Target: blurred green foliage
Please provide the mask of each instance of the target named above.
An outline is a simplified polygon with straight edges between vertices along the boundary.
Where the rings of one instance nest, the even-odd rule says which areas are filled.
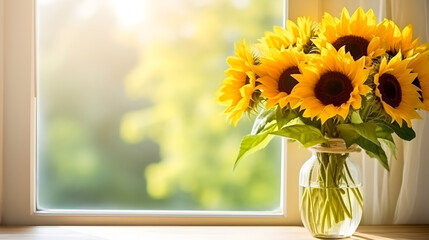
[[[250,41],[255,41],[274,25],[281,25],[283,1],[231,0],[196,0],[172,1],[147,1],[145,15],[132,26],[121,25],[115,10],[107,1],[62,0],[39,6],[39,81],[38,132],[38,207],[46,209],[156,209],[194,210],[272,210],[280,205],[280,140],[275,141],[265,150],[243,160],[235,171],[232,170],[241,139],[251,128],[249,119],[244,118],[236,129],[226,122],[222,107],[215,102],[215,93],[224,77],[223,70],[227,68],[226,57],[234,54],[234,42],[244,37]]]

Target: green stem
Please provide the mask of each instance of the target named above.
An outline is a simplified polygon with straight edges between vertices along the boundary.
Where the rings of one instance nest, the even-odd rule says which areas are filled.
[[[362,209],[363,207],[363,197],[360,191],[356,191],[356,189],[355,188],[351,188],[352,191],[358,201],[359,204]],[[347,165],[345,165],[345,167],[347,174],[353,185],[355,185],[355,182],[353,178]],[[347,179],[347,177],[344,178]],[[348,184],[347,186],[349,186]]]

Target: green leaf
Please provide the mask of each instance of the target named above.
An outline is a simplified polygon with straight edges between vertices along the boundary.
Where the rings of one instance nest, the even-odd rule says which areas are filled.
[[[243,157],[255,152],[266,147],[271,140],[273,136],[269,134],[277,129],[277,123],[276,125],[275,121],[272,121],[267,124],[264,125],[263,129],[260,133],[256,134],[251,134],[244,136],[241,142],[240,146],[240,150],[234,164],[234,170],[238,164],[238,163]]]
[[[278,126],[279,129],[298,117],[298,115],[295,111],[288,109],[285,110],[277,107],[276,118]]]
[[[391,124],[384,124],[387,126],[391,128],[401,139],[409,141],[415,138],[416,136],[416,135],[413,129],[407,126],[407,125],[408,124],[404,123],[401,128],[398,123],[395,122]]]
[[[390,128],[384,124],[380,123],[376,123],[376,132],[377,138],[379,138],[387,140],[393,142],[393,139],[392,134],[394,131]]]
[[[363,122],[360,115],[358,111],[353,111],[351,114],[351,123],[358,124],[363,123]]]
[[[394,132],[392,128],[383,123],[376,123],[376,134],[378,138],[386,139],[389,140],[393,141],[393,137],[392,136],[393,132]]]
[[[368,155],[369,156],[373,158],[376,158],[383,167],[388,171],[390,171],[387,157],[384,151],[381,147],[382,146],[377,145],[370,141],[362,137],[360,137],[356,139],[356,144],[363,148]]]
[[[285,127],[295,125],[306,125],[308,124],[305,124],[302,120],[302,118],[298,117],[299,118],[295,118],[291,120],[285,125],[282,127]],[[311,125],[307,125],[309,126],[311,126]],[[279,129],[281,129],[280,127]]]
[[[271,122],[276,119],[277,113],[276,114],[276,109],[271,109],[267,110],[262,110],[258,116],[256,118],[253,125],[251,133],[252,135],[256,135],[263,131],[267,126],[267,124]]]
[[[391,154],[392,152],[393,157],[396,159],[397,159],[396,149],[396,145],[392,139],[392,141],[384,139],[380,139],[382,144],[384,144],[389,150]]]
[[[336,127],[340,132],[340,134],[345,141],[347,147],[351,146],[352,144],[356,144],[365,150],[366,154],[372,158],[376,158],[385,169],[389,171],[388,159],[378,139],[376,138],[386,139],[387,143],[391,137],[391,131],[389,136],[389,131],[383,127],[381,127],[374,123],[363,123],[359,124],[341,124]],[[393,147],[388,145],[387,145],[389,147]]]
[[[371,122],[365,122],[367,123],[353,124],[339,124],[336,128],[340,131],[340,135],[345,139],[347,147],[350,147],[349,143],[355,141],[353,140],[359,137],[362,137],[370,141],[376,145],[380,147],[380,143],[377,138],[376,131],[376,124]]]
[[[352,145],[355,144],[356,141],[360,136],[356,131],[347,129],[343,129],[345,130],[340,131],[340,136],[342,137],[346,144],[347,149],[348,148]]]
[[[306,125],[290,125],[292,126],[287,126],[277,131],[270,133],[272,134],[285,137],[288,138],[298,141],[305,147],[310,147],[314,145],[322,143],[327,141],[324,137],[320,130],[312,126]]]
[[[396,155],[396,146],[393,139],[392,135],[394,131],[383,123],[376,123],[377,126],[376,131],[377,137],[383,145],[389,149],[389,150],[393,155],[395,159],[397,158]]]
[[[237,157],[234,165],[234,169],[235,169],[239,162],[243,157],[247,155],[255,152],[266,147],[271,140],[273,136],[267,131],[264,132],[257,135],[248,135],[244,136],[241,142],[240,149],[239,153]]]

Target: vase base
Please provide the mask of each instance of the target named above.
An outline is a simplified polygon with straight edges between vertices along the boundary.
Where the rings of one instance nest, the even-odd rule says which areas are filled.
[[[313,235],[313,237],[320,239],[340,239],[349,238],[352,236],[350,235],[351,236],[341,235]]]

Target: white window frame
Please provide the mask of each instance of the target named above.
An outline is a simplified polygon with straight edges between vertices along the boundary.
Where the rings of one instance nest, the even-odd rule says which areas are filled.
[[[2,176],[0,180],[0,213],[3,225],[156,225],[301,225],[298,204],[298,179],[299,169],[303,161],[309,157],[309,152],[295,144],[288,144],[283,140],[282,167],[282,194],[281,203],[283,211],[277,212],[231,212],[209,211],[75,211],[42,212],[36,210],[35,201],[36,166],[35,161],[36,102],[35,29],[35,0],[0,0],[0,140],[0,172]],[[284,19],[296,20],[297,16],[308,16],[316,20],[320,17],[319,8],[319,0],[308,0],[304,2],[297,0],[284,0]]]

